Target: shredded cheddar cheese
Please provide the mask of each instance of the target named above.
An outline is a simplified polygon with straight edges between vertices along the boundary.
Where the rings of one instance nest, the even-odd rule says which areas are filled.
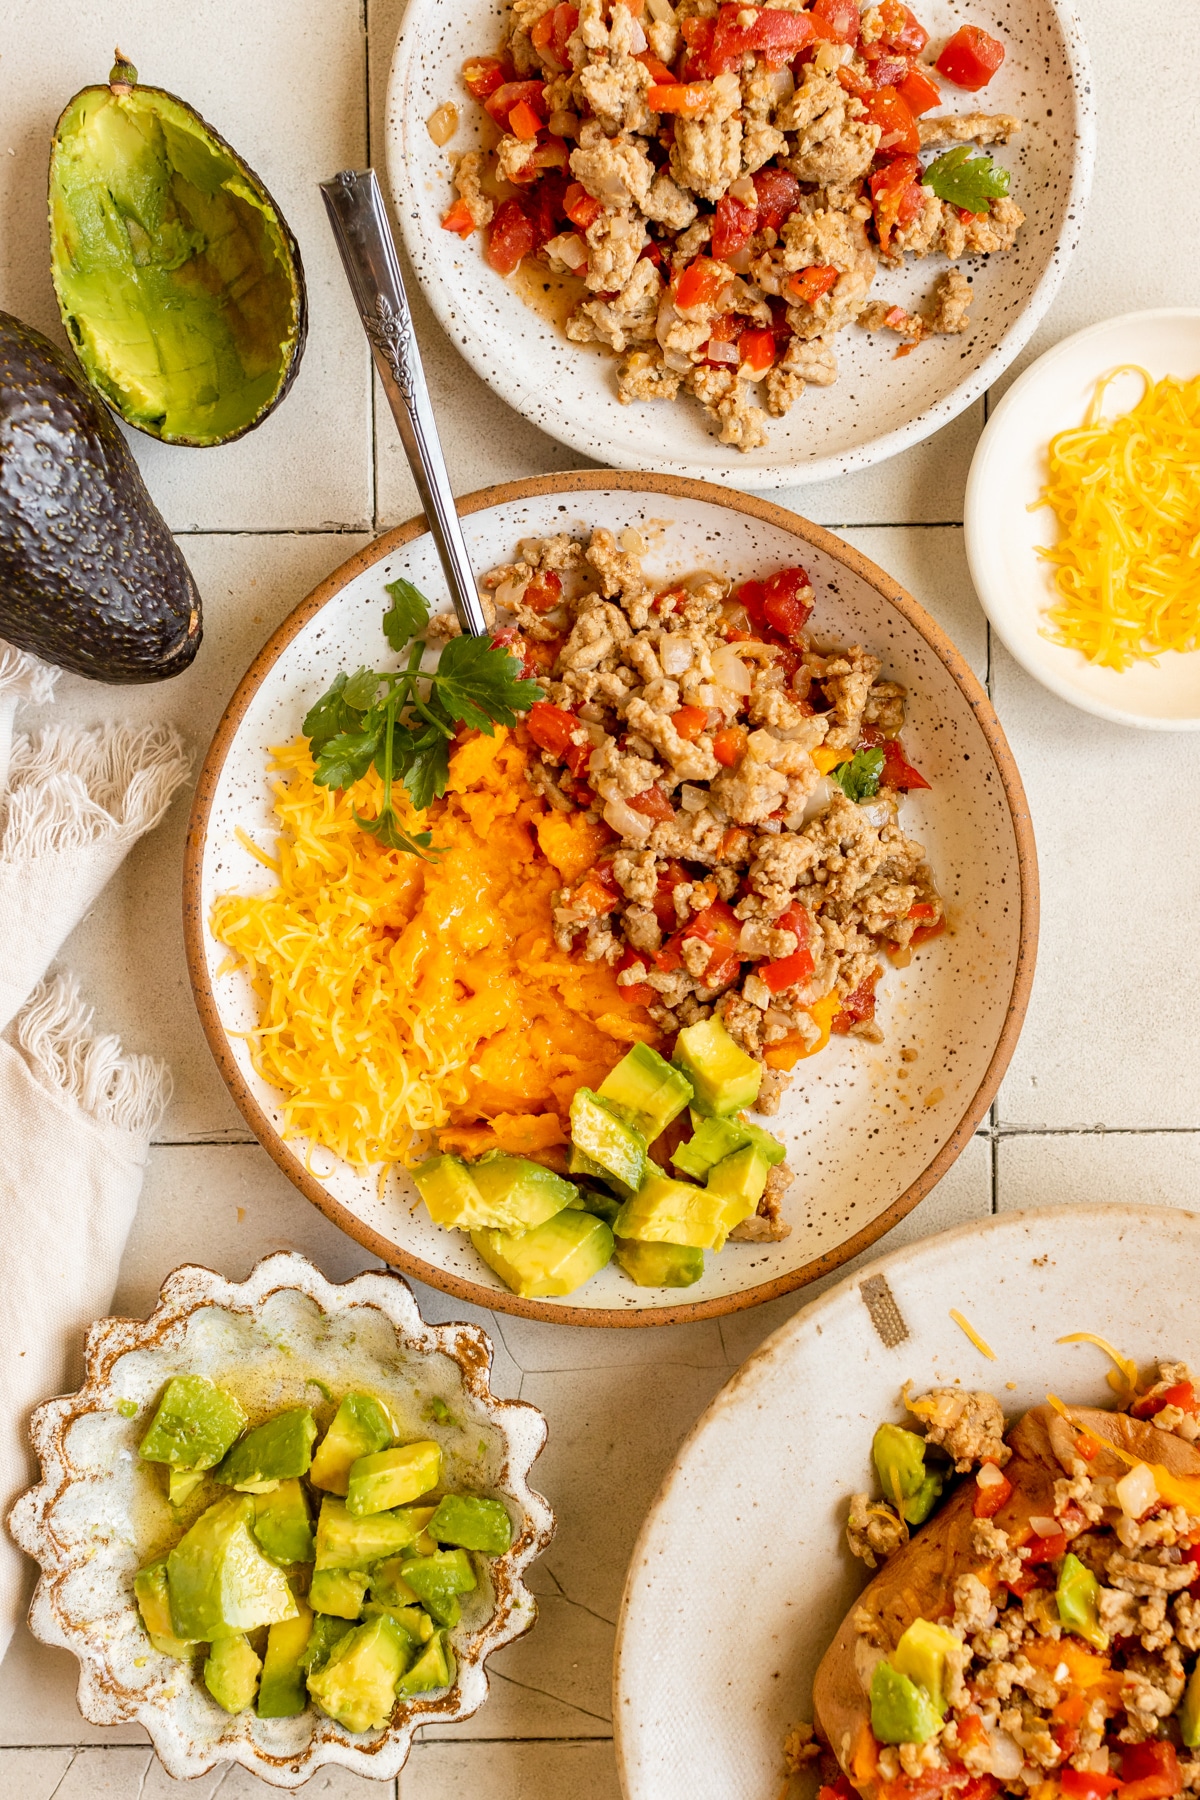
[[[989,1360],[997,1360],[995,1352],[975,1329],[971,1325],[962,1313],[956,1309],[949,1309],[949,1316],[979,1352]]]
[[[1063,1344],[1087,1343],[1099,1348],[1115,1364],[1115,1369],[1108,1372],[1106,1379],[1109,1385],[1123,1403],[1136,1396],[1139,1384],[1139,1374],[1136,1362],[1120,1353],[1105,1339],[1089,1332],[1077,1332],[1060,1337],[1056,1342]]]
[[[1059,542],[1037,552],[1053,566],[1057,602],[1047,610],[1047,636],[1098,664],[1123,671],[1137,660],[1153,660],[1163,650],[1186,652],[1200,647],[1200,376],[1185,383],[1171,376],[1155,382],[1145,370],[1126,365],[1101,379],[1081,427],[1057,433],[1049,445],[1049,478],[1033,508],[1051,506],[1059,522]],[[1102,417],[1103,398],[1110,383],[1124,373],[1140,374],[1146,386],[1141,400],[1128,412],[1109,418]]]
[[[286,1134],[326,1149],[360,1169],[412,1159],[423,1135],[445,1129],[447,1139],[545,1153],[566,1140],[562,1124],[577,1086],[597,1086],[631,1041],[661,1041],[643,1008],[631,1004],[607,964],[576,961],[553,944],[552,910],[555,891],[592,861],[610,834],[581,815],[554,819],[523,778],[531,753],[522,734],[498,728],[493,738],[468,735],[453,752],[447,795],[420,817],[395,793],[403,825],[429,828],[442,855],[428,863],[384,847],[354,823],[353,810],[376,812],[382,787],[374,771],[349,794],[318,787],[305,741],[274,751],[274,809],[280,828],[276,859],[249,845],[278,875],[278,887],[264,895],[224,895],[214,906],[210,928],[249,974],[261,1009],[250,1043],[255,1070],[281,1094]]]

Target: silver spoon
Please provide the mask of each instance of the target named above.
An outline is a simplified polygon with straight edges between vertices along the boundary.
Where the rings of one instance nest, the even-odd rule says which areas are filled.
[[[424,508],[462,631],[473,636],[489,635],[455,503],[425,379],[393,238],[374,169],[359,173],[345,170],[320,186],[345,270]]]

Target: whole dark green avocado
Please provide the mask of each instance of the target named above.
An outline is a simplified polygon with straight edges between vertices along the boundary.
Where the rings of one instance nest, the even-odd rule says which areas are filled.
[[[66,356],[39,332],[0,311],[0,638],[78,674],[109,683],[151,682],[178,674],[192,662],[201,641],[201,601],[191,573],[147,490],[123,435],[99,398],[78,379]]]

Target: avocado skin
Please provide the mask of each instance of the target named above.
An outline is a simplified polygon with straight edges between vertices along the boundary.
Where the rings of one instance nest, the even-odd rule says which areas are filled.
[[[105,405],[81,382],[63,353],[39,332],[0,311],[0,636],[16,646],[85,677],[113,684],[152,682],[177,675],[190,665],[201,643],[201,601],[191,573],[145,486],[128,445]]]

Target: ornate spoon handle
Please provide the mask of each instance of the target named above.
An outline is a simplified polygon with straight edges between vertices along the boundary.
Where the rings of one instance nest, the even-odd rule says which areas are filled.
[[[345,170],[320,186],[353,295],[413,473],[462,629],[467,635],[482,636],[488,632],[456,507],[429,397],[393,238],[375,172],[370,169],[362,173]]]

